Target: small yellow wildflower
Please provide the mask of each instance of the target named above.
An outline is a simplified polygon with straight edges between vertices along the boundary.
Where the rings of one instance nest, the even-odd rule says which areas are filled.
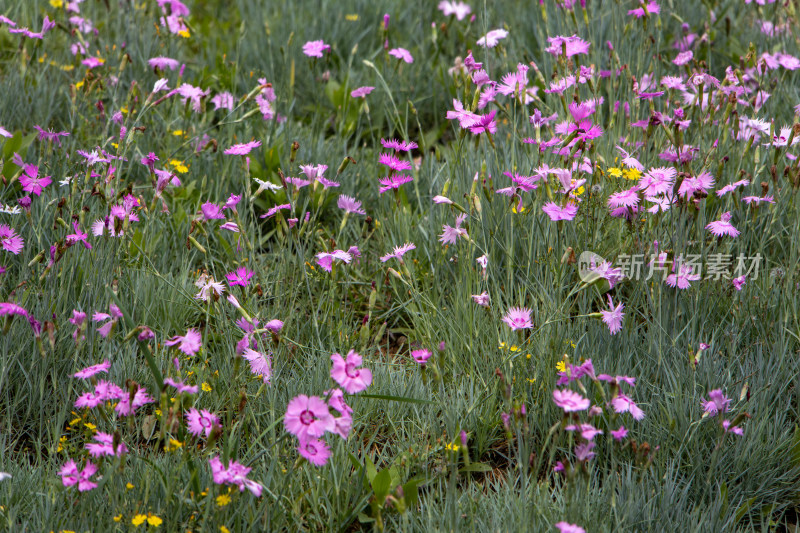
[[[217,495],[216,502],[219,507],[223,507],[231,503],[231,497],[227,494],[222,494],[218,496]]]
[[[173,159],[174,160],[170,160],[170,164],[174,167],[175,171],[179,173],[184,174],[188,172],[188,167],[181,161],[180,161]]]
[[[531,359],[532,356],[529,352],[527,355],[526,353],[526,358],[529,359]]]
[[[512,212],[515,214],[523,213],[525,210],[525,206],[521,207],[518,211],[516,206],[515,206],[513,207],[512,208]]]
[[[347,14],[346,13],[345,18],[347,21],[358,21],[359,17],[359,15],[357,14]]]
[[[221,526],[220,527],[220,532],[223,533],[230,533],[230,531],[223,525]]]
[[[528,378],[528,382],[531,384],[533,384],[536,380],[536,378]]]
[[[501,349],[501,350],[506,348],[506,343],[501,341],[499,344],[498,348]]]
[[[135,526],[137,527],[142,524],[147,520],[147,516],[143,514],[137,514],[132,518],[131,523]]]
[[[519,346],[513,345],[509,348],[511,352],[516,352],[520,350]]]
[[[82,420],[80,417],[75,419],[74,419],[68,423],[68,426],[72,426],[76,424]]]
[[[120,514],[118,515],[113,517],[113,520],[118,523],[121,522],[122,518],[122,514]]]
[[[210,392],[212,391],[212,387],[206,382],[203,382],[201,385],[201,389],[205,392]]]
[[[609,175],[615,178],[619,178],[622,177],[622,170],[616,167],[612,167],[608,169],[608,171]]]
[[[456,452],[459,450],[459,446],[456,444],[452,443],[448,443],[446,446],[447,451]]]
[[[63,0],[49,0],[49,4],[54,8],[58,9],[63,7]]]
[[[120,108],[120,112],[124,114],[128,114],[129,113],[129,109],[125,106],[123,106]]]
[[[184,38],[188,38],[190,37],[190,33],[186,30],[182,30],[178,32],[178,35]]]
[[[157,527],[161,525],[163,521],[161,518],[155,515],[148,515],[147,520],[148,524],[152,526]]]
[[[564,361],[562,360],[563,361],[559,361],[556,365],[556,370],[559,372],[566,372],[566,365]]]
[[[634,168],[624,169],[623,174],[624,178],[629,180],[633,180],[633,181],[637,180],[641,177],[642,173],[640,170]]]
[[[130,482],[126,483],[126,489],[129,490],[133,489],[134,487],[135,486],[131,483]]]
[[[184,131],[179,129],[175,130],[173,130],[172,135],[176,136],[180,136],[184,135]]]
[[[97,429],[95,425],[91,423],[87,422],[85,422],[84,425],[86,428],[93,432],[96,432]]]
[[[164,451],[167,452],[174,451],[180,449],[183,445],[183,443],[177,440],[170,438],[168,444],[164,446]]]

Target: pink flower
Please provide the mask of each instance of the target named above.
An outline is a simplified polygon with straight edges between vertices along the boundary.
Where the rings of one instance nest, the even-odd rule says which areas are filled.
[[[199,411],[194,407],[185,413],[188,431],[196,436],[200,436],[201,433],[204,433],[206,438],[208,438],[215,427],[219,427],[220,425],[218,417],[207,410]]]
[[[411,163],[407,161],[400,159],[391,154],[387,154],[381,153],[379,156],[379,163],[388,166],[392,170],[398,172],[405,170],[411,169]]]
[[[704,196],[708,194],[708,190],[714,186],[715,181],[712,175],[707,172],[703,172],[696,176],[685,178],[681,184],[678,191],[678,195],[686,199],[693,195]]]
[[[160,56],[148,59],[148,64],[151,68],[156,69],[167,70],[165,69],[173,70],[177,69],[180,64],[177,60],[167,57]]]
[[[494,119],[497,110],[492,110],[488,115],[478,116],[469,124],[469,129],[472,134],[477,135],[486,132],[490,134],[496,133],[497,129],[497,125]]]
[[[385,140],[382,137],[380,141],[384,148],[391,149],[398,151],[408,152],[409,151],[418,148],[417,143],[413,142],[399,141],[395,139]]]
[[[401,48],[396,48],[389,51],[388,54],[392,56],[402,60],[409,64],[413,62],[413,58],[408,50]]]
[[[567,522],[562,521],[555,524],[555,527],[559,529],[560,533],[586,533],[584,529],[574,524],[567,523]]]
[[[426,365],[428,359],[432,356],[432,352],[427,349],[419,349],[417,350],[412,350],[411,353],[412,357],[416,362],[422,366]]]
[[[7,225],[3,224],[0,224],[0,247],[5,250],[10,252],[15,255],[18,255],[22,250],[24,246],[24,239],[16,234],[15,230]]]
[[[224,154],[231,155],[244,155],[249,154],[252,149],[259,147],[262,143],[256,140],[247,143],[237,144],[233,145],[224,151]]]
[[[620,302],[618,306],[614,307],[612,297],[608,294],[608,301],[610,310],[606,311],[605,310],[601,311],[603,321],[609,328],[610,334],[614,335],[621,330],[622,326],[624,304]]]
[[[244,287],[248,287],[250,279],[254,276],[254,272],[243,266],[231,272],[226,275],[228,281],[231,286],[239,285]]]
[[[239,488],[240,492],[246,489],[259,498],[263,489],[262,485],[254,481],[250,480],[246,477],[252,469],[241,464],[235,461],[230,461],[229,465],[226,469],[220,460],[219,456],[209,459],[209,464],[212,470],[212,475],[213,479],[216,484],[234,484]]]
[[[400,186],[406,183],[413,181],[413,177],[406,175],[394,175],[379,179],[380,184],[383,186],[379,188],[379,193],[382,194],[387,191],[391,189],[399,189]]]
[[[489,307],[490,303],[490,297],[486,291],[484,291],[480,294],[471,296],[475,303],[484,307]]]
[[[637,191],[638,187],[633,187],[633,188],[623,191],[611,194],[608,200],[608,207],[612,209],[620,207],[633,207],[637,206],[640,200]]]
[[[269,384],[271,379],[271,359],[270,357],[250,348],[246,348],[242,353],[242,357],[249,361],[251,373],[262,378],[263,382]]]
[[[303,53],[309,57],[316,57],[320,58],[323,57],[323,52],[330,50],[332,46],[325,44],[323,40],[307,41],[303,47]]]
[[[73,226],[75,233],[66,235],[65,241],[68,246],[71,246],[79,242],[83,244],[86,249],[91,249],[92,245],[88,241],[88,234],[82,231],[78,223],[74,221]]]
[[[196,394],[199,390],[198,386],[187,385],[182,382],[176,381],[170,378],[164,378],[164,384],[172,387],[176,389],[180,393]]]
[[[466,230],[460,227],[468,215],[461,213],[456,218],[456,224],[454,228],[448,225],[443,225],[443,232],[440,236],[440,241],[444,244],[456,244],[458,237],[462,237],[468,240],[469,236]]]
[[[334,421],[326,403],[318,397],[314,396],[298,395],[289,402],[284,419],[284,424],[287,432],[294,434],[300,439],[318,438],[333,427]]]
[[[730,212],[726,212],[721,215],[721,220],[709,223],[705,228],[718,237],[726,236],[737,237],[740,233],[730,222],[731,216],[732,216]]]
[[[569,57],[580,54],[588,54],[590,43],[583,40],[575,35],[568,37],[560,36],[552,37],[548,37],[548,41],[550,45],[545,51],[554,55],[561,55],[566,49],[566,56]]]
[[[223,92],[217,94],[211,99],[211,103],[215,106],[215,110],[224,109],[233,110],[234,106],[234,99],[233,95],[229,92]]]
[[[629,412],[635,420],[640,420],[646,415],[635,403],[631,398],[620,392],[611,402],[612,407],[614,408],[615,412],[620,413]]]
[[[201,205],[201,212],[203,220],[207,221],[211,220],[220,219],[225,219],[225,215],[223,214],[220,206],[211,202],[207,202]]]
[[[674,288],[683,289],[688,289],[690,286],[690,281],[696,281],[701,279],[701,275],[698,273],[694,273],[695,269],[690,265],[680,263],[677,274],[674,273],[677,262],[673,266],[673,273],[668,276],[665,280],[665,283]]]
[[[187,355],[192,356],[198,352],[201,346],[201,336],[200,332],[193,328],[190,328],[184,336],[175,336],[163,343],[168,346],[178,345],[178,349]]]
[[[271,207],[265,214],[259,216],[259,218],[269,218],[273,216],[279,212],[277,211],[283,210],[287,210],[291,209],[291,204],[282,204]]]
[[[628,430],[622,426],[621,425],[619,429],[610,431],[610,433],[615,440],[620,441],[626,437],[628,433]]]
[[[578,206],[571,202],[568,202],[566,206],[562,207],[554,202],[547,202],[542,208],[543,212],[549,216],[552,221],[558,221],[563,220],[570,221],[574,219],[578,210]]]
[[[729,412],[731,399],[726,397],[722,392],[721,389],[714,389],[708,393],[709,399],[707,400],[703,399],[701,403],[705,414],[712,417],[716,416],[719,413]]]
[[[681,66],[686,64],[690,62],[693,58],[693,53],[690,49],[679,53],[672,62],[676,65]]]
[[[95,457],[108,456],[119,456],[128,453],[128,449],[124,442],[119,442],[115,448],[113,443],[114,437],[110,434],[101,432],[97,432],[93,438],[98,443],[87,443],[85,446],[91,456]]]
[[[135,414],[136,409],[148,403],[152,403],[156,400],[150,397],[145,388],[139,387],[134,394],[132,402],[130,393],[123,391],[119,398],[119,401],[115,409],[118,415],[123,416],[129,416]]]
[[[333,379],[349,394],[354,394],[365,390],[372,383],[372,374],[371,370],[364,368],[360,369],[356,368],[362,365],[362,356],[353,350],[350,350],[345,360],[338,352],[331,355],[331,360],[333,364],[330,374]]]
[[[336,259],[340,260],[347,264],[349,264],[352,260],[352,255],[349,253],[342,250],[335,250],[332,252],[321,252],[316,255],[316,263],[327,272],[332,272],[332,268],[333,260]]]
[[[406,243],[400,246],[395,246],[394,250],[390,253],[381,257],[380,260],[385,263],[392,258],[396,258],[402,262],[402,258],[404,254],[411,250],[416,249],[415,244],[411,243]]]
[[[513,331],[521,329],[529,329],[533,327],[533,324],[531,320],[531,310],[527,308],[515,307],[511,307],[502,319],[511,329]]]
[[[491,48],[495,47],[500,41],[508,36],[508,31],[501,29],[497,29],[490,31],[476,42],[479,46]]]
[[[589,399],[584,398],[579,394],[568,389],[557,389],[553,391],[553,399],[555,404],[559,407],[563,409],[565,413],[581,411],[588,409],[591,403]]]
[[[104,360],[104,362],[102,363],[90,366],[83,369],[74,374],[73,377],[83,379],[87,379],[99,373],[103,372],[103,373],[107,372],[111,364],[108,360]]]
[[[716,191],[717,196],[721,197],[730,192],[735,191],[738,187],[750,185],[750,181],[746,179],[729,184],[723,187]]]
[[[376,88],[371,86],[364,86],[355,89],[350,93],[352,98],[357,98],[359,97],[364,98],[372,92]]]
[[[324,466],[327,462],[331,454],[331,452],[326,442],[320,439],[308,438],[310,439],[301,439],[297,449],[301,456],[308,460],[312,464],[316,466]]]
[[[732,279],[732,283],[734,287],[737,291],[741,291],[746,282],[746,277],[747,276],[743,275]]]
[[[341,209],[348,213],[350,213],[362,215],[366,215],[366,213],[361,206],[361,202],[352,197],[345,195],[340,195],[337,201],[337,206]]]
[[[62,482],[63,486],[68,487],[77,484],[80,492],[91,490],[98,485],[89,479],[97,472],[97,466],[92,463],[87,461],[86,465],[82,471],[78,471],[77,466],[73,460],[68,460],[58,473],[62,478]]]
[[[582,424],[576,425],[572,424],[574,425],[569,425],[564,428],[567,431],[578,431],[583,439],[589,441],[593,440],[595,436],[603,434],[603,431],[596,428],[589,424]]]
[[[644,17],[647,14],[658,14],[660,11],[660,6],[656,2],[651,0],[649,3],[645,4],[638,8],[631,10],[629,10],[627,14],[640,18]]]
[[[725,431],[732,433],[739,436],[743,436],[743,429],[738,426],[731,426],[731,422],[729,420],[725,420],[721,423]]]
[[[468,15],[471,13],[471,7],[462,1],[456,2],[445,0],[439,2],[437,8],[446,16],[454,15],[457,20],[461,21]]]
[[[39,170],[38,166],[26,164],[23,167],[24,173],[20,175],[19,180],[24,191],[40,196],[44,189],[53,182],[49,176],[39,177]]]

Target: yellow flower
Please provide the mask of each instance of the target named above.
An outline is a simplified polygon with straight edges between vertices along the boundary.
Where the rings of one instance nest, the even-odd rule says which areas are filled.
[[[184,131],[179,129],[172,131],[172,135],[177,136],[182,136],[184,133]]]
[[[525,206],[521,207],[518,211],[516,206],[515,206],[513,207],[512,208],[512,212],[515,214],[521,213],[525,211]]]
[[[566,365],[564,361],[562,360],[563,361],[559,361],[556,365],[556,370],[559,372],[566,372]]]
[[[91,423],[85,422],[84,425],[86,428],[93,432],[96,432],[96,428],[97,429],[95,425]]]
[[[511,352],[516,352],[520,350],[519,346],[513,345],[509,348]]]
[[[501,350],[506,348],[506,343],[501,341],[498,347]]]
[[[178,35],[184,38],[188,38],[190,37],[190,33],[186,30],[182,30],[178,32]]]
[[[76,418],[69,422],[68,425],[70,426],[74,425],[82,420],[81,418]]]
[[[201,389],[205,392],[210,392],[212,391],[212,387],[206,382],[203,382],[201,385]]]
[[[446,449],[449,451],[456,452],[459,450],[459,446],[457,444],[449,443],[446,445]]]
[[[533,384],[536,380],[536,378],[528,378],[528,382],[531,384]]]
[[[122,514],[120,514],[118,515],[113,517],[113,520],[118,523],[121,522],[122,518]]]
[[[575,194],[578,196],[582,195],[585,191],[585,187],[581,186],[576,190],[575,189]]]
[[[135,486],[131,483],[130,482],[126,483],[126,489],[129,490],[133,489],[134,487]]]
[[[216,502],[219,507],[223,507],[231,503],[231,499],[229,495],[227,494],[221,494],[216,498]]]
[[[76,89],[79,89],[83,87],[84,86],[84,82],[83,80],[81,81],[76,83],[75,85]]]
[[[357,14],[347,14],[346,13],[345,18],[347,21],[357,21],[359,17],[359,15]]]
[[[641,177],[642,173],[640,170],[634,168],[624,169],[623,174],[624,178],[630,180],[637,180]]]
[[[54,8],[58,9],[63,7],[63,0],[49,0],[49,4]]]
[[[170,451],[174,451],[180,449],[183,445],[183,443],[177,440],[170,438],[168,444],[164,446],[164,451],[168,452]]]
[[[142,524],[147,520],[147,516],[143,514],[137,514],[132,518],[131,523],[135,526],[137,527]]]
[[[188,167],[181,161],[176,160],[172,159],[174,160],[170,160],[170,164],[175,168],[175,171],[179,173],[184,174],[188,172]]]
[[[162,524],[163,520],[159,517],[155,515],[151,515],[147,517],[147,521],[149,525],[156,527],[160,526]]]
[[[526,357],[527,359],[531,359],[531,354],[529,353],[525,355],[527,356]]]
[[[230,533],[230,531],[223,525],[221,526],[220,527],[220,532],[223,533]]]
[[[623,177],[622,176],[622,170],[616,167],[612,167],[608,169],[608,171],[609,175],[615,178]]]
[[[124,114],[128,114],[129,113],[129,109],[125,106],[123,106],[120,108],[120,112]]]

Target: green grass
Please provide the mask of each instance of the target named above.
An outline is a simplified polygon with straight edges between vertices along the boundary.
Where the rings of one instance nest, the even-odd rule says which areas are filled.
[[[551,531],[562,520],[595,531],[786,531],[796,527],[800,484],[798,269],[799,247],[797,165],[780,149],[734,139],[723,123],[727,116],[774,120],[774,131],[798,121],[793,109],[800,101],[797,73],[774,69],[753,81],[772,95],[758,112],[739,104],[734,114],[685,106],[691,126],[680,135],[700,152],[679,171],[714,174],[716,189],[747,176],[753,183],[731,195],[715,195],[630,222],[608,216],[607,197],[634,184],[611,176],[621,135],[644,143],[636,155],[646,168],[670,165],[657,157],[670,145],[671,127],[631,128],[654,109],[672,116],[677,92],[651,100],[636,99],[631,76],[688,74],[671,63],[684,20],[699,36],[693,65],[723,80],[726,67],[747,68],[764,52],[798,55],[797,33],[761,34],[755,20],[796,21],[796,6],[661,1],[661,14],[644,21],[626,15],[633,2],[592,1],[572,14],[551,2],[472,2],[475,21],[444,17],[433,2],[300,1],[276,2],[239,1],[191,4],[188,39],[159,28],[156,2],[85,2],[80,9],[99,31],[82,37],[106,64],[89,72],[70,52],[69,14],[45,1],[17,2],[0,8],[0,13],[37,31],[45,13],[60,25],[41,40],[22,39],[0,26],[0,125],[21,137],[35,133],[34,125],[71,132],[58,147],[32,138],[20,155],[54,180],[23,214],[0,216],[26,240],[19,256],[0,250],[0,301],[19,303],[44,326],[39,340],[23,317],[7,318],[0,342],[0,469],[14,476],[0,483],[0,525],[11,531],[129,531],[138,514],[159,516],[162,531],[395,530]],[[670,254],[762,256],[760,268],[739,293],[728,281],[701,280],[679,291],[656,279],[625,279],[608,294],[626,306],[622,331],[615,335],[592,313],[607,309],[605,286],[584,284],[564,253],[594,251],[613,261],[622,254],[650,254],[654,239]],[[503,171],[529,175],[539,166],[566,167],[563,158],[521,140],[552,137],[551,125],[537,131],[527,120],[535,108],[566,121],[572,99],[604,98],[591,120],[605,130],[586,152],[592,163],[575,221],[553,223],[540,208],[558,194],[558,179],[522,195],[524,210],[495,190],[511,185]],[[597,372],[638,378],[629,394],[647,415],[639,422],[608,408],[590,422],[602,430],[593,459],[567,477],[553,472],[556,461],[574,461],[575,436],[565,431],[552,395],[564,355],[574,365],[591,358]],[[298,460],[297,439],[283,429],[287,403],[298,394],[319,395],[332,387],[330,355],[356,349],[375,376],[366,392],[347,397],[355,418],[349,439],[327,435],[333,456],[323,468]],[[470,49],[495,81],[524,63],[530,79],[540,90],[531,105],[503,96],[480,113],[497,110],[498,134],[475,137],[445,118],[454,98],[471,107],[475,87],[447,70]],[[108,358],[112,364],[107,380],[144,385],[156,400],[128,418],[72,407],[89,385],[69,375]],[[281,334],[258,342],[272,354],[272,384],[264,384],[236,354],[239,312],[225,300],[229,291],[252,317],[285,321]],[[63,485],[57,473],[69,458],[83,465],[93,429],[118,434],[131,450],[125,457],[98,459],[97,489],[85,492]],[[593,44],[575,61],[621,74],[568,89],[563,98],[543,91],[575,66],[544,51],[549,36],[576,34]],[[85,232],[127,193],[140,197],[139,218],[121,238],[89,236],[93,248],[63,247],[75,218]],[[379,193],[381,137],[417,141],[419,167],[398,195]],[[175,95],[154,107],[149,93],[158,78],[146,61],[162,54],[186,64],[183,76],[167,71],[170,89],[184,82],[212,91],[196,114]],[[256,178],[280,185],[279,173],[297,177],[305,164],[325,164],[339,189],[265,192],[255,198]],[[248,477],[264,486],[262,497],[214,484],[207,459],[218,454],[253,468]],[[203,202],[223,203],[232,194],[243,195],[237,210],[244,236],[192,222]],[[256,273],[248,288],[234,286],[210,305],[193,297],[202,270],[218,281],[242,264]],[[72,309],[103,313],[116,301],[125,317],[106,340],[90,321],[83,343],[73,342]],[[213,443],[190,436],[180,422],[180,404],[216,412],[224,427]],[[151,151],[159,157],[158,169],[180,160],[189,170],[163,194],[168,213],[154,197],[151,175],[138,161]],[[723,435],[718,418],[704,417],[700,401],[718,387],[732,399],[730,420],[740,415],[744,436]],[[87,174],[81,151],[99,147],[122,157],[108,186]],[[11,156],[17,140],[0,137],[4,167],[0,203],[13,205],[23,194]],[[189,399],[159,393],[155,373],[177,377],[172,358],[180,356],[181,379],[206,388]],[[443,224],[452,225],[460,210],[431,201],[444,194],[468,213],[467,238],[445,247],[438,241]],[[262,76],[275,90],[274,110],[286,121],[263,120],[250,95]],[[315,262],[315,254],[356,245],[363,255],[326,273]],[[191,358],[163,344],[193,327],[202,332],[203,348]],[[530,307],[534,328],[514,333],[500,320],[509,307]],[[704,227],[730,210],[740,237],[715,239]],[[385,55],[382,14],[390,13],[389,46],[407,48],[416,60],[408,65]],[[368,216],[344,215],[335,205],[339,193],[358,197]],[[585,380],[576,389],[602,407],[611,388]],[[321,60],[304,57],[301,45],[321,38],[333,48]],[[506,27],[510,35],[492,50],[474,44],[489,30]],[[249,157],[223,155],[224,148],[253,139],[263,142]],[[225,90],[237,98],[235,110],[215,110],[209,98]],[[740,196],[761,194],[764,181],[776,203],[745,206]],[[407,241],[417,245],[401,262],[378,258]],[[126,336],[138,325],[151,327],[156,339],[141,344]],[[434,351],[426,369],[414,363],[409,351],[422,347]],[[294,207],[270,219],[259,218],[268,208],[291,201]],[[352,88],[377,87],[364,101],[348,96]],[[617,444],[608,433],[624,423],[629,437]],[[126,137],[109,118],[123,107]],[[478,307],[470,296],[486,290],[491,307]],[[613,110],[615,101],[630,102],[631,118]],[[48,268],[50,246],[60,242],[59,260]],[[193,143],[204,135],[215,142],[199,153]],[[489,258],[485,278],[474,259]],[[524,404],[527,414],[501,420]],[[700,342],[711,346],[694,362]],[[355,159],[334,179],[347,156]]]

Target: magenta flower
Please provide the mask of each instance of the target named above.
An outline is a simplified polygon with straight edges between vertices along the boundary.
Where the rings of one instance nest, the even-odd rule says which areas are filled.
[[[178,393],[196,394],[199,390],[198,386],[188,385],[182,382],[176,381],[170,378],[164,378],[164,385],[167,385],[177,389]]]
[[[90,366],[83,369],[74,374],[73,373],[73,377],[83,379],[87,379],[99,373],[103,373],[107,372],[111,364],[108,360],[104,360],[104,362],[102,363]]]
[[[60,137],[65,137],[70,135],[70,133],[66,131],[60,132],[56,132],[45,130],[38,125],[34,125],[34,127],[39,133],[38,140],[43,141],[48,141],[56,143],[59,146],[61,146]]]
[[[543,212],[547,214],[553,222],[563,220],[570,221],[574,219],[578,210],[578,206],[571,202],[568,202],[566,206],[562,207],[554,202],[547,202],[542,208]]]
[[[269,384],[271,379],[271,375],[272,371],[271,366],[271,359],[270,357],[250,348],[246,348],[241,356],[249,362],[251,373],[257,376],[260,376],[264,383]]]
[[[119,456],[128,453],[128,449],[124,442],[119,442],[115,448],[113,443],[114,437],[110,434],[101,432],[97,432],[93,437],[96,443],[88,443],[84,446],[92,457],[111,456]]]
[[[705,414],[712,417],[716,416],[719,413],[729,412],[731,399],[726,397],[722,392],[721,389],[714,389],[708,393],[709,399],[707,400],[703,399],[701,403]]]
[[[457,2],[446,0],[441,0],[438,5],[437,8],[443,12],[444,16],[454,15],[457,20],[461,21],[468,15],[471,13],[471,9],[469,5],[461,1]]]
[[[139,387],[134,394],[132,401],[130,393],[124,391],[119,397],[119,401],[115,409],[118,415],[123,416],[127,416],[134,415],[137,408],[149,403],[156,402],[147,392],[145,388]],[[97,393],[97,388],[95,392]]]
[[[207,202],[201,205],[201,212],[203,220],[207,221],[217,219],[225,219],[225,217],[220,206],[211,202]]]
[[[379,179],[380,184],[383,186],[379,188],[379,193],[382,194],[387,191],[393,189],[397,189],[404,184],[413,181],[412,177],[408,175],[394,175]]]
[[[399,141],[395,139],[386,140],[381,138],[380,142],[384,148],[388,149],[392,149],[396,151],[400,151],[407,152],[418,147],[417,143],[413,142]]]
[[[315,396],[298,395],[289,402],[284,419],[284,424],[287,431],[300,439],[319,438],[327,431],[333,428],[334,421],[327,404],[320,398]]]
[[[479,305],[485,307],[489,307],[490,303],[490,298],[489,294],[485,291],[481,293],[476,295],[471,295],[474,302]]]
[[[703,197],[707,195],[709,190],[714,186],[715,181],[712,175],[707,172],[702,172],[701,174],[684,179],[678,191],[678,195],[686,199],[693,195]]]
[[[362,86],[351,91],[350,95],[354,98],[360,98],[358,97],[364,98],[372,92],[376,88],[372,86]]]
[[[636,421],[640,420],[646,415],[635,403],[631,398],[620,392],[611,402],[611,405],[617,413],[629,412]]]
[[[732,433],[739,436],[743,436],[743,429],[738,426],[731,426],[731,422],[729,420],[725,420],[721,423],[725,431]]]
[[[732,216],[730,212],[726,212],[721,215],[721,220],[709,223],[705,228],[718,237],[727,236],[736,237],[741,233],[730,222],[731,216]]]
[[[533,324],[531,320],[531,310],[527,308],[515,307],[511,307],[502,319],[513,331],[521,329],[529,329],[533,327]]]
[[[350,350],[345,360],[338,352],[331,355],[331,360],[333,364],[330,374],[333,379],[349,394],[355,394],[364,390],[372,383],[372,374],[371,370],[364,368],[360,369],[356,368],[362,365],[362,356],[353,350]]]
[[[316,466],[324,466],[327,462],[331,454],[331,452],[326,442],[320,439],[301,439],[297,449],[301,456],[308,460],[312,464]]]
[[[332,268],[333,260],[336,259],[340,260],[347,264],[349,264],[352,260],[352,255],[349,253],[342,250],[335,250],[331,253],[325,252],[316,253],[316,263],[327,272],[332,272]]]
[[[99,322],[105,320],[106,322],[97,329],[98,332],[102,337],[107,338],[111,332],[111,331],[114,326],[123,315],[118,307],[113,303],[109,305],[109,310],[110,314],[99,312],[95,312],[92,318],[92,322]]]
[[[388,54],[399,59],[404,61],[409,64],[413,62],[413,58],[408,50],[401,48],[396,48],[389,51]]]
[[[405,170],[411,169],[411,163],[400,159],[391,154],[387,154],[381,153],[379,156],[379,163],[388,166],[392,171],[399,172]]]
[[[415,244],[411,243],[406,243],[400,246],[395,246],[394,250],[390,253],[381,257],[380,260],[385,263],[392,258],[397,258],[402,264],[403,260],[402,258],[405,253],[416,248]]]
[[[163,343],[168,346],[178,345],[178,349],[189,356],[194,356],[199,350],[201,346],[201,336],[200,332],[193,328],[190,328],[184,336],[175,336]]]
[[[362,203],[354,198],[346,195],[340,195],[337,201],[337,206],[348,213],[350,213],[362,215],[366,215],[366,212],[361,208]]]
[[[689,50],[678,53],[672,62],[676,65],[681,66],[686,64],[690,62],[693,58],[693,52]]]
[[[291,204],[282,204],[271,207],[265,214],[259,216],[259,218],[269,218],[273,216],[281,210],[287,210],[291,209]]]
[[[17,255],[21,252],[24,246],[24,239],[16,234],[15,230],[7,225],[3,224],[0,224],[0,247],[5,250]]]
[[[303,46],[303,53],[309,57],[316,57],[320,58],[323,57],[323,52],[330,50],[332,46],[325,44],[323,40],[307,41]]]
[[[575,35],[568,37],[560,36],[552,37],[548,37],[548,41],[550,45],[545,51],[554,55],[561,55],[565,49],[567,58],[580,54],[588,54],[590,43],[581,39]]]
[[[579,394],[568,389],[557,389],[553,391],[553,399],[555,404],[559,407],[563,409],[565,413],[581,411],[588,409],[591,403],[589,399],[584,398]]]
[[[611,194],[608,200],[608,207],[612,209],[620,207],[634,207],[638,205],[640,198],[637,192],[638,187],[633,187],[633,188],[623,191]]]
[[[727,185],[723,187],[716,191],[717,196],[721,197],[730,192],[734,191],[740,187],[749,185],[751,181],[744,179]]]
[[[646,4],[642,4],[642,7],[637,8],[632,10],[629,10],[627,14],[640,18],[644,17],[647,14],[658,14],[660,11],[660,6],[656,2],[652,0]]]
[[[246,477],[252,469],[241,464],[235,461],[231,461],[226,469],[218,456],[209,459],[210,468],[211,466],[213,482],[219,485],[228,484],[233,484],[237,486],[241,492],[246,489],[259,498],[263,489],[262,485],[254,481],[250,480]]]
[[[497,130],[497,125],[495,120],[496,110],[492,110],[489,114],[485,115],[479,116],[469,124],[468,128],[472,134],[477,135],[484,133],[494,134]]]
[[[628,433],[628,431],[624,426],[620,426],[620,428],[616,430],[611,430],[610,433],[615,440],[620,441],[626,437]]]
[[[224,154],[231,155],[245,155],[249,154],[252,149],[259,147],[262,143],[256,140],[247,143],[237,144],[233,145],[224,151]]]
[[[76,464],[73,460],[69,460],[64,465],[59,472],[58,475],[62,477],[62,482],[63,486],[68,487],[77,484],[80,492],[91,490],[98,485],[89,479],[96,473],[97,469],[96,465],[88,461],[82,471],[79,471]]]
[[[264,326],[264,328],[274,333],[279,333],[281,330],[284,324],[281,320],[274,319],[267,322]]]
[[[492,48],[496,46],[500,41],[508,36],[508,31],[501,29],[495,29],[497,30],[492,30],[478,40],[476,44],[483,47]]]
[[[668,276],[665,280],[665,283],[674,288],[683,289],[688,289],[690,286],[690,281],[696,281],[701,279],[701,275],[699,273],[695,273],[695,269],[690,265],[684,264],[680,264],[677,273],[674,273],[677,262],[673,266],[673,273]]]
[[[559,529],[560,533],[587,533],[584,529],[574,524],[567,523],[567,522],[562,521],[555,524],[555,528]]]
[[[432,352],[427,349],[419,349],[417,350],[412,350],[411,353],[412,358],[419,364],[422,366],[426,365],[428,359],[432,356]]]
[[[567,431],[575,431],[579,432],[581,436],[584,440],[591,441],[593,440],[595,436],[603,434],[603,431],[596,428],[589,424],[585,424],[573,425],[569,425],[564,428]]]
[[[621,302],[615,307],[613,303],[612,297],[608,294],[608,301],[610,310],[606,311],[607,310],[600,311],[603,321],[609,328],[610,334],[614,335],[622,329],[622,322],[624,315],[623,310],[625,305]]]
[[[208,438],[215,427],[220,427],[219,419],[217,416],[207,410],[199,411],[194,407],[185,413],[188,431],[194,435],[199,436],[204,433],[206,438]]]
[[[215,110],[224,109],[233,110],[234,106],[234,99],[233,95],[229,92],[223,92],[215,95],[210,101],[215,106]]]
[[[239,285],[244,287],[248,286],[250,279],[254,276],[254,272],[250,270],[243,266],[241,266],[234,271],[227,274],[226,276],[230,285],[232,286]]]
[[[741,291],[743,286],[746,284],[746,277],[747,276],[743,275],[732,279],[732,283],[734,287],[737,291]]]
[[[155,69],[168,70],[174,70],[178,68],[180,64],[177,60],[167,57],[159,56],[148,59],[148,64],[151,68]]]

